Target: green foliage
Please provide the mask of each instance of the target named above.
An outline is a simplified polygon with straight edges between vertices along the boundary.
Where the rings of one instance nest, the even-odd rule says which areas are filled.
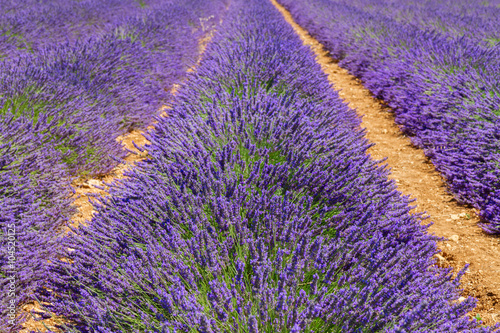
[[[492,47],[493,47],[500,43],[500,38],[496,38],[492,37],[491,38],[487,38],[485,41]]]
[[[145,8],[146,6],[146,1],[144,0],[136,0],[141,8]]]

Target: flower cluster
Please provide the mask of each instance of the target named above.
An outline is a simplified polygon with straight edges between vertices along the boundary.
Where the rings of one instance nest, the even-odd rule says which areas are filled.
[[[0,8],[6,9],[0,18],[0,52],[5,56],[0,63],[0,291],[0,331],[18,332],[21,318],[13,325],[7,322],[10,303],[14,299],[16,316],[22,305],[33,298],[32,292],[47,278],[45,268],[46,260],[53,260],[58,244],[56,238],[61,229],[74,212],[70,198],[72,194],[70,184],[72,177],[103,174],[113,168],[127,152],[115,139],[133,127],[144,127],[152,122],[160,107],[170,99],[168,90],[185,75],[187,69],[194,64],[200,52],[198,42],[219,19],[225,8],[224,1],[185,1],[180,4],[170,4],[163,1],[148,1],[142,8],[137,1],[90,1],[24,1],[20,2],[0,1]],[[23,41],[31,43],[29,51],[19,49],[17,42],[21,36]],[[18,39],[7,38],[9,33]]]
[[[414,144],[421,147],[446,179],[450,190],[460,202],[472,205],[480,210],[481,217],[490,224],[484,224],[483,229],[490,233],[500,233],[500,92],[498,88],[500,77],[500,7],[493,1],[487,2],[453,1],[449,0],[416,2],[408,1],[337,0],[320,0],[310,1],[280,0],[291,12],[294,18],[326,47],[339,64],[363,80],[364,84],[375,96],[384,100],[393,108],[397,122],[405,132],[410,135]]]
[[[356,114],[342,103],[311,53],[273,6],[266,0],[233,0],[221,26],[207,49],[202,62],[179,91],[168,114],[148,136],[150,158],[128,172],[127,178],[112,185],[109,197],[103,199],[93,220],[64,239],[62,256],[68,259],[51,264],[51,282],[41,292],[51,311],[68,319],[66,332],[434,332],[491,332],[492,328],[482,327],[465,315],[475,306],[472,297],[459,304],[459,278],[452,278],[450,269],[437,268],[432,257],[437,251],[435,238],[428,235],[419,215],[410,214],[409,199],[396,191],[395,184],[387,179],[388,171],[367,156],[368,145]]]

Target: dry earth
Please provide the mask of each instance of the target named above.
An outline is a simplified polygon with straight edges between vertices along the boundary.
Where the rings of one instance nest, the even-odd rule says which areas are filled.
[[[426,212],[430,218],[424,222],[434,222],[428,231],[449,240],[439,242],[438,246],[442,251],[436,258],[439,265],[443,267],[453,267],[456,273],[468,263],[470,265],[462,280],[463,296],[472,296],[478,299],[478,306],[469,314],[473,316],[480,315],[485,324],[489,325],[500,321],[500,237],[485,234],[478,225],[479,219],[476,212],[473,208],[460,204],[448,193],[446,183],[422,150],[412,145],[409,138],[404,135],[396,124],[393,115],[383,102],[375,98],[371,94],[362,84],[360,80],[349,74],[347,70],[340,68],[320,43],[294,21],[290,13],[275,0],[270,0],[292,26],[305,45],[309,46],[316,56],[316,59],[343,100],[362,117],[362,127],[366,128],[366,137],[375,145],[368,151],[374,159],[380,160],[387,157],[386,162],[391,169],[390,178],[395,180],[399,191],[416,199],[414,212]]]

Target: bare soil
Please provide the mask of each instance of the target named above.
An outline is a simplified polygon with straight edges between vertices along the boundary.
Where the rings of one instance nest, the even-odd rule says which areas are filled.
[[[390,178],[395,180],[399,191],[416,199],[414,212],[426,212],[430,218],[425,223],[433,222],[429,232],[449,240],[439,242],[438,246],[442,252],[436,256],[437,264],[442,267],[452,267],[456,273],[467,264],[471,264],[461,282],[464,296],[472,296],[478,299],[477,307],[469,314],[473,316],[479,315],[485,324],[490,325],[500,321],[500,237],[485,234],[478,225],[480,220],[475,209],[458,203],[448,191],[445,181],[421,149],[412,145],[410,139],[404,135],[395,122],[393,113],[382,101],[377,99],[363,86],[361,81],[339,66],[320,43],[294,21],[290,13],[275,0],[270,0],[292,26],[305,45],[309,46],[316,56],[317,60],[342,99],[362,117],[362,127],[366,128],[366,137],[375,145],[368,151],[374,159],[379,160],[387,157],[386,162],[391,170]]]

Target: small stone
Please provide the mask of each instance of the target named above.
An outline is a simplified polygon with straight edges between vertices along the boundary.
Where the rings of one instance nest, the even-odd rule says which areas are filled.
[[[440,254],[436,254],[435,257],[441,262],[443,262],[447,260],[442,256]]]
[[[102,182],[98,180],[94,179],[91,179],[87,181],[88,185],[93,186],[91,187],[102,186]]]
[[[462,296],[460,297],[456,300],[452,301],[452,303],[456,303],[455,304],[464,302],[466,299],[466,298]]]
[[[462,212],[462,213],[459,214],[459,217],[462,218],[466,218],[467,216],[467,214]]]
[[[452,235],[450,238],[450,240],[458,243],[459,239],[459,236],[457,235]]]
[[[446,245],[447,248],[451,248],[451,246],[448,242]]]
[[[451,214],[450,216],[452,220],[456,220],[460,219],[460,216],[456,214]]]

